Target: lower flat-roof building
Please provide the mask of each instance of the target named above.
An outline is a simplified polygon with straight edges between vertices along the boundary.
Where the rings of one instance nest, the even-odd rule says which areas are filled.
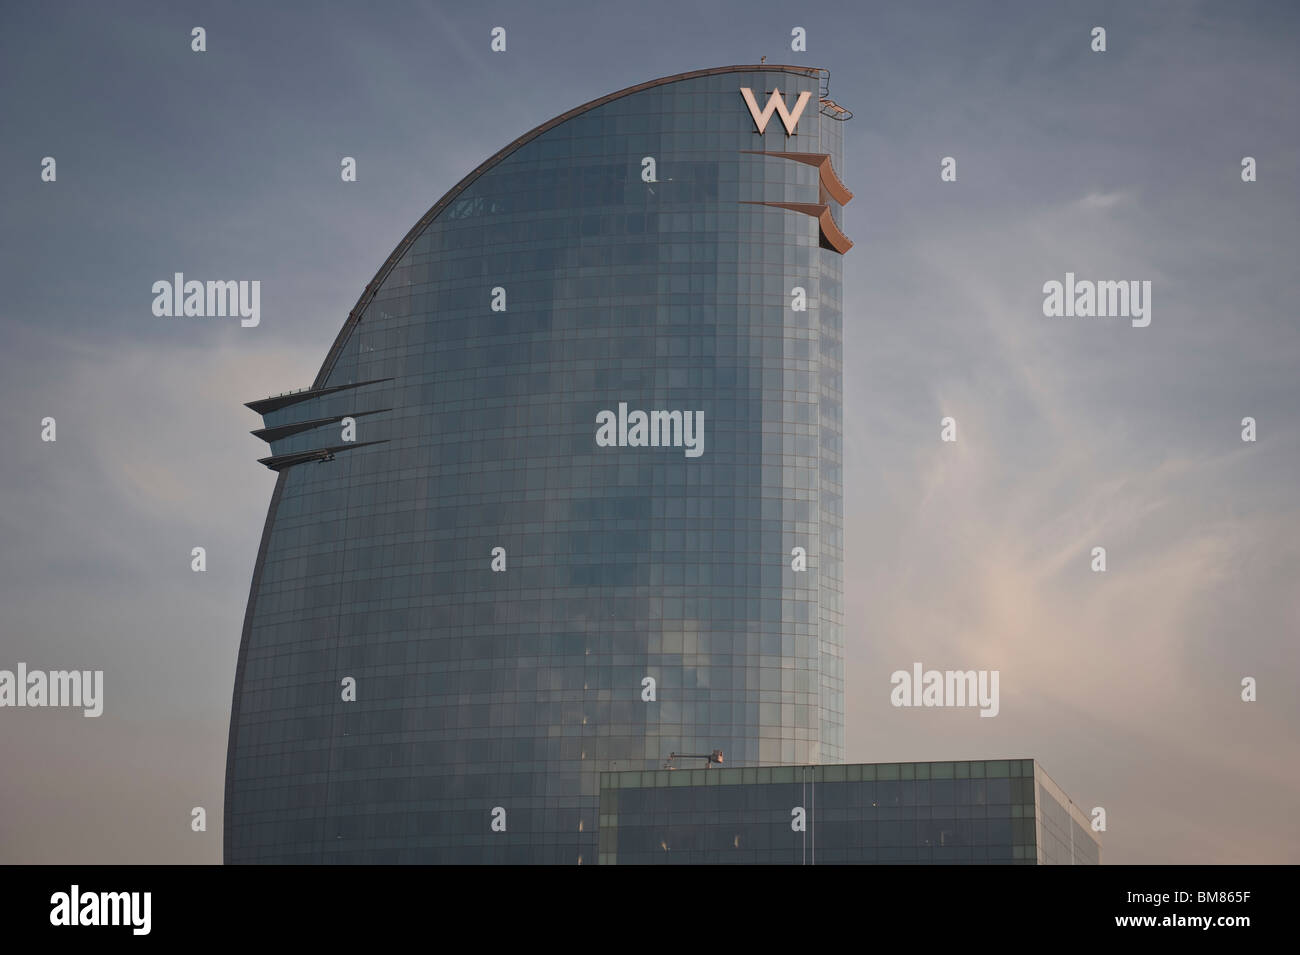
[[[605,772],[600,775],[599,864],[949,864],[972,863],[1041,864],[1099,864],[1100,848],[1086,816],[1032,759]]]

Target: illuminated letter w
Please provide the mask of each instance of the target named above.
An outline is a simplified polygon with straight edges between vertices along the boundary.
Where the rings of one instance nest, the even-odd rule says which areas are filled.
[[[786,131],[787,136],[793,135],[798,121],[811,96],[811,91],[804,91],[800,93],[793,111],[788,111],[783,97],[778,89],[774,89],[765,108],[760,112],[752,90],[748,88],[741,88],[741,93],[755,123],[759,134],[763,134],[774,111],[778,112]]]

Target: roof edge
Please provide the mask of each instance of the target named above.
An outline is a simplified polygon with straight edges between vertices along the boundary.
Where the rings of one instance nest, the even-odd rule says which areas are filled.
[[[806,76],[818,76],[829,73],[825,68],[764,63],[747,65],[742,64],[691,71],[665,76],[628,87],[590,101],[561,114],[523,134],[491,156],[463,178],[428,210],[407,233],[366,286],[332,344],[311,388],[315,390],[324,386],[361,315],[373,300],[378,290],[392,270],[427,227],[455,198],[484,174],[527,143],[555,127],[585,112],[623,97],[655,87],[685,80],[728,73],[757,71],[794,73]]]

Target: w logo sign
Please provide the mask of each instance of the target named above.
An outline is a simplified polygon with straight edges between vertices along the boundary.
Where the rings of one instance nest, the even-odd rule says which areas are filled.
[[[778,112],[788,136],[794,135],[797,123],[811,96],[811,91],[800,92],[793,111],[788,110],[779,89],[774,89],[765,108],[760,111],[751,88],[741,88],[740,91],[755,123],[759,134],[763,134],[774,112]]]

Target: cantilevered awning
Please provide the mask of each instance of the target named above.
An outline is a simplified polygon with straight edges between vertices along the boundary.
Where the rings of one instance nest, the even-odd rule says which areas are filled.
[[[356,418],[392,410],[391,407],[362,412],[354,412],[273,427],[255,430],[249,433],[269,443],[328,424],[340,422],[346,417]]]
[[[853,193],[848,190],[833,168],[830,154],[794,152],[743,150],[747,154],[771,156],[791,160],[816,167],[819,173],[820,187],[835,201],[841,205],[847,204],[853,197]]]
[[[262,415],[278,410],[303,401],[340,391],[393,380],[392,377],[319,388],[310,388],[245,403],[245,406]]]
[[[259,459],[257,461],[270,469],[277,472],[291,466],[314,460],[321,461],[332,459],[336,453],[362,447],[388,442],[384,439],[375,441],[348,443],[322,448],[290,453]]]
[[[829,204],[821,203],[803,203],[767,201],[765,202],[744,202],[743,204],[759,205],[785,209],[814,217],[819,221],[820,246],[844,255],[854,244],[839,228],[833,219]]]

